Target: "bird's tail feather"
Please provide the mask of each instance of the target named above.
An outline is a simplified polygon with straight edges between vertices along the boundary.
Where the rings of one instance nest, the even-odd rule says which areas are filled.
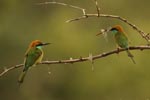
[[[25,76],[27,72],[28,71],[23,71],[19,77],[18,82],[18,83],[22,84],[20,83],[23,83]]]
[[[134,59],[133,60],[134,57],[129,50],[126,50],[126,51],[128,55],[128,58],[129,56],[135,65],[136,63]]]

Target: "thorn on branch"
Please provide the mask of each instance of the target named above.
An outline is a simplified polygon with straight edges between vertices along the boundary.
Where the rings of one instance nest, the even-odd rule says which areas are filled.
[[[71,56],[70,59],[69,59],[71,63],[72,65],[73,63],[73,58]]]
[[[86,14],[85,9],[82,9],[84,17],[85,15],[86,17]]]
[[[93,67],[94,62],[93,59],[93,55],[90,53],[88,58],[92,65],[92,71],[94,71],[94,65]]]
[[[93,64],[93,55],[91,54],[90,53],[88,58],[90,62],[91,61]]]

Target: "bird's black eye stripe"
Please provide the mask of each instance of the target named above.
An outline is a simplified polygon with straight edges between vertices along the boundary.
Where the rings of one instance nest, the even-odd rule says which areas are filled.
[[[39,44],[35,45],[37,46],[42,46],[44,44],[41,43]]]
[[[118,30],[116,28],[112,28],[111,31]]]

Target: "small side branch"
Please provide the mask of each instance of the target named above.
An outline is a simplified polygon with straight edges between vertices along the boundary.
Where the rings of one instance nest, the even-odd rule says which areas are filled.
[[[44,61],[39,64],[47,64],[45,65],[54,64],[71,64],[79,62],[89,61],[89,56],[87,57],[83,57],[82,59],[82,57],[74,59],[72,58],[67,60],[63,60],[49,61]],[[122,52],[126,50],[127,49],[119,49],[119,52],[118,49],[116,49],[108,52],[106,52],[93,56],[90,56],[90,60],[91,58],[93,62],[94,60],[102,58],[109,56],[113,54],[119,54],[117,53]],[[3,70],[0,74],[0,78],[1,77],[10,71],[11,71],[18,68],[23,67],[23,64],[19,64],[8,68],[5,68],[4,71]],[[150,46],[146,45],[144,46],[133,46],[129,47],[129,50],[142,50],[140,51],[145,50],[146,50],[150,49]]]
[[[98,4],[97,0],[94,0],[95,3],[98,16],[99,18],[100,16],[100,8]]]

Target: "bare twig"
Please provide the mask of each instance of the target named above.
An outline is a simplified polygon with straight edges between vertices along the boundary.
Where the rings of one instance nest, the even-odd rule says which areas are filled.
[[[77,58],[75,59],[71,58],[68,60],[63,60],[49,61],[44,61],[39,64],[49,64],[47,65],[52,64],[73,64],[74,63],[88,61],[89,60],[89,56],[87,57],[85,57],[81,58],[83,57]],[[124,51],[127,49],[119,49],[120,50],[118,51],[118,49],[113,50],[108,52],[106,52],[93,56],[90,56],[90,60],[91,58],[93,62],[94,60],[102,58],[113,54],[118,54],[118,52],[123,52]],[[18,68],[23,67],[23,64],[19,64],[8,68],[5,68],[4,71],[3,70],[0,74],[0,78],[1,77],[10,71]],[[129,50],[146,50],[150,49],[150,46],[146,45],[142,46],[133,46],[129,47]]]
[[[70,7],[76,9],[81,10],[83,14],[83,15],[77,18],[70,19],[65,22],[70,22],[77,21],[83,19],[85,19],[91,17],[99,17],[114,18],[124,22],[134,29],[135,30],[148,42],[150,42],[150,35],[146,33],[139,28],[135,25],[130,22],[126,19],[122,17],[116,15],[104,14],[100,14],[100,8],[99,8],[97,0],[94,0],[96,5],[97,10],[97,14],[86,14],[85,9],[80,7],[67,4],[58,2],[50,2],[38,3],[38,5],[47,4],[56,4]]]
[[[97,1],[98,0],[94,0],[95,2],[96,7],[97,11],[98,17],[100,16],[100,8]]]
[[[38,3],[35,5],[39,5],[50,4],[54,4],[66,6],[76,9],[81,10],[84,16],[85,14],[85,9],[80,7],[68,4],[59,2],[52,1],[54,2],[48,2]]]

